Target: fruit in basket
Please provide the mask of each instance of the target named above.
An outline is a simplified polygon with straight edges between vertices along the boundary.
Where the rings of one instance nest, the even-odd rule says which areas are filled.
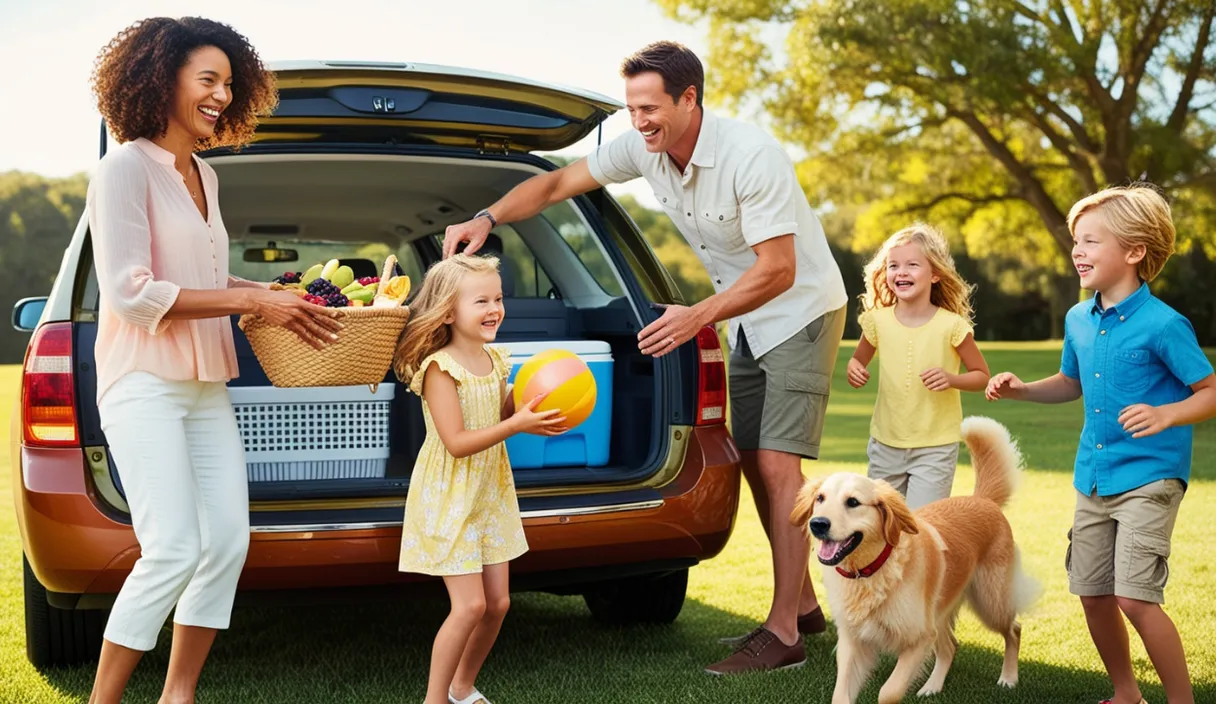
[[[516,409],[521,408],[538,395],[548,394],[534,409],[538,412],[555,409],[566,419],[563,425],[568,428],[572,428],[584,422],[594,409],[597,391],[595,379],[586,363],[574,353],[559,349],[553,349],[535,354],[522,364],[514,379],[513,396]]]
[[[332,281],[334,275],[337,271],[340,265],[338,259],[332,259],[326,262],[321,271],[320,278],[323,278]]]
[[[308,269],[301,277],[300,283],[307,287],[315,280],[320,278],[324,266],[321,264],[316,264]]]
[[[306,290],[312,294],[325,297],[332,293],[340,293],[340,289],[331,282],[323,278],[318,278],[306,286]]]
[[[344,294],[352,303],[359,302],[362,304],[367,304],[371,303],[375,295],[374,289],[367,287],[361,287],[358,289]]]
[[[378,307],[389,307],[403,305],[410,291],[410,280],[408,276],[395,276],[380,285],[372,304]]]
[[[341,289],[351,284],[354,280],[354,272],[349,266],[343,265],[338,267],[332,275],[327,278],[336,286]]]
[[[346,294],[364,288],[364,285],[356,281],[354,281],[341,288],[341,293]],[[337,285],[336,281],[334,285]]]
[[[380,282],[380,277],[363,277],[357,280],[361,285],[366,286],[371,286]]]
[[[284,285],[300,283],[302,275],[301,272],[289,272],[284,273],[272,280],[275,283]]]
[[[348,307],[349,303],[349,299],[344,295],[339,292],[337,293],[333,293],[325,298],[327,306],[337,308],[344,307]]]

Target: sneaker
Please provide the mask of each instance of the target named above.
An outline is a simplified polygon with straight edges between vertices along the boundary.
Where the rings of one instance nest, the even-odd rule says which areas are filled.
[[[826,630],[826,620],[821,607],[817,606],[814,610],[802,615],[797,618],[797,629],[801,635],[814,635],[822,633]],[[746,635],[725,637],[719,639],[719,643],[731,646],[738,646],[753,635],[754,631]]]
[[[737,674],[748,672],[780,670],[802,666],[806,661],[805,648],[800,641],[790,646],[785,645],[772,632],[760,626],[747,636],[731,656],[706,668],[706,672],[714,675]]]

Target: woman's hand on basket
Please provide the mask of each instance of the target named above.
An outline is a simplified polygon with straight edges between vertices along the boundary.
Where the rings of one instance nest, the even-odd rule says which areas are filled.
[[[336,319],[339,314],[337,310],[308,302],[288,291],[277,291],[249,289],[253,296],[253,314],[273,325],[280,326],[295,333],[305,342],[317,349],[321,349],[338,338],[336,332],[342,329],[342,324]]]

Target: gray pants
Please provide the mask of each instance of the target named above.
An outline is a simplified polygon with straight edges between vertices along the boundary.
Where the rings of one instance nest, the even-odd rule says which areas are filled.
[[[908,507],[913,510],[930,503],[950,496],[959,453],[959,443],[921,448],[895,448],[870,438],[867,448],[869,460],[868,476],[872,479],[882,479],[905,496]]]

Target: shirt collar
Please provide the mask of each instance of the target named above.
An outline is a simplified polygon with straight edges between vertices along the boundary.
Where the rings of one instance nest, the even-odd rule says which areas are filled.
[[[133,142],[139,149],[159,163],[170,166],[175,166],[176,157],[173,153],[157,145],[150,140],[140,137]]]
[[[1110,308],[1124,318],[1131,317],[1151,296],[1147,283],[1142,281],[1139,288],[1135,292],[1119,303]],[[1091,313],[1100,314],[1104,311],[1101,305],[1101,293],[1094,295]]]
[[[709,111],[702,106],[702,119],[696,145],[690,159],[690,163],[698,167],[714,167],[717,139],[717,118]]]

